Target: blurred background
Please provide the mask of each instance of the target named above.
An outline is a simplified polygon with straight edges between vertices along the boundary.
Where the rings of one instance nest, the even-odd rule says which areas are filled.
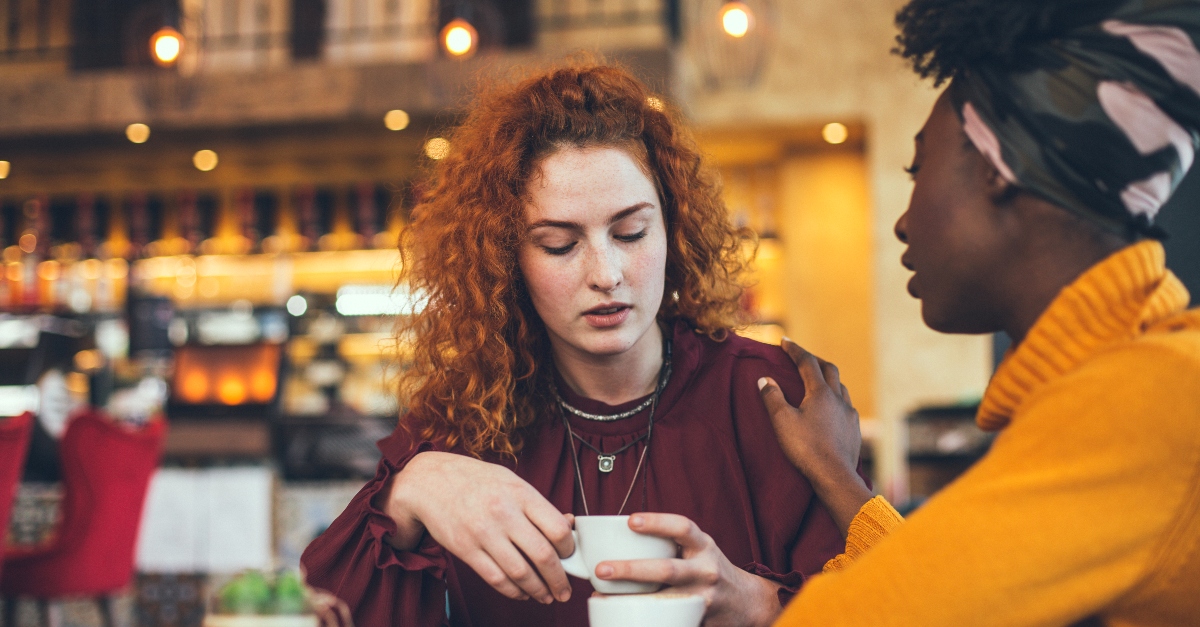
[[[892,225],[907,206],[912,142],[937,94],[891,56],[893,0],[12,0],[0,0],[0,412],[0,462],[8,458],[16,493],[9,518],[1,595],[23,601],[9,605],[3,625],[63,624],[200,625],[216,581],[249,569],[270,573],[298,567],[300,553],[375,472],[375,443],[397,424],[394,376],[405,361],[392,339],[394,321],[422,306],[419,297],[394,288],[399,259],[395,244],[427,167],[451,149],[445,138],[480,80],[546,66],[583,51],[626,65],[691,120],[703,150],[720,171],[732,220],[759,232],[756,271],[744,305],[757,322],[743,333],[775,344],[784,333],[839,365],[864,420],[865,459],[880,493],[913,508],[984,453],[989,439],[972,425],[973,411],[1006,344],[1004,337],[941,337],[922,326],[917,302],[908,296]],[[1200,180],[1191,175],[1161,221],[1170,233],[1169,264],[1200,294]],[[104,478],[136,466],[135,488],[111,495]],[[16,434],[5,452],[4,425]]]

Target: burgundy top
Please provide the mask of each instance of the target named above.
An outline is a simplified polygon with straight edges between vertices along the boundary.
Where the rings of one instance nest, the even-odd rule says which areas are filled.
[[[674,327],[673,372],[656,409],[645,491],[640,476],[625,512],[650,511],[686,515],[711,537],[732,563],[784,585],[783,601],[845,546],[838,529],[806,479],[789,463],[779,445],[755,383],[762,376],[774,377],[791,403],[799,403],[804,390],[795,366],[781,349],[732,335],[725,342],[715,342],[678,322]],[[588,581],[570,577],[573,589],[570,601],[548,605],[505,598],[427,534],[414,552],[396,550],[383,539],[396,531],[394,522],[371,503],[380,488],[418,452],[441,449],[432,442],[414,442],[401,428],[379,443],[384,456],[375,475],[325,533],[312,542],[301,557],[310,585],[330,591],[350,605],[356,624],[365,627],[388,625],[523,626],[586,626],[586,601],[593,591]],[[562,511],[583,515],[570,444],[576,446],[591,514],[616,514],[633,478],[644,441],[617,455],[611,474],[599,472],[596,453],[570,439],[557,412],[534,428],[516,462],[491,460],[511,468]],[[595,422],[568,414],[572,430],[600,450],[614,451],[644,433],[648,425],[648,410],[615,422]],[[564,400],[587,413],[610,414],[634,408],[643,398],[616,407],[581,397],[560,385]]]

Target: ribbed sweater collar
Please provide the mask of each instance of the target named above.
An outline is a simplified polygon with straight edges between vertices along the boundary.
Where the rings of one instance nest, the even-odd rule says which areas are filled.
[[[1089,269],[1061,291],[1035,323],[1023,341],[1007,354],[994,375],[982,400],[976,419],[980,428],[991,431],[1004,428],[1024,401],[1044,385],[1070,372],[1090,357],[1113,343],[1134,338],[1159,321],[1183,311],[1190,300],[1185,286],[1165,267],[1165,251],[1158,241],[1143,241],[1121,250]]]

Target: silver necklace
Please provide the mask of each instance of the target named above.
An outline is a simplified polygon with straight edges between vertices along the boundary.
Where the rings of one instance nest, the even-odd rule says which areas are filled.
[[[566,411],[585,419],[600,422],[609,422],[623,419],[631,417],[643,411],[653,403],[654,399],[653,395],[649,396],[646,400],[630,410],[608,415],[592,414],[571,406],[566,400],[561,397],[555,384],[552,389],[553,393],[558,404]]]
[[[648,400],[650,411],[647,433],[644,437],[646,442],[628,490],[616,515],[621,515],[632,493],[649,451],[654,421],[654,414],[658,400],[669,379],[671,371],[671,344],[670,337],[664,333],[663,361],[655,391]],[[641,437],[609,454],[605,454],[574,433],[564,412],[560,412],[568,435],[567,442],[571,450],[577,480],[585,515],[591,515],[583,485],[578,454],[574,441],[578,439],[581,443],[588,446],[598,453],[599,469],[605,473],[611,472],[615,455],[629,448],[641,440]],[[561,407],[569,407],[559,399]]]

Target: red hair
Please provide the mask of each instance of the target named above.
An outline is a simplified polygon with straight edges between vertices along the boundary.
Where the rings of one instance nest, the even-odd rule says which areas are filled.
[[[491,453],[514,455],[521,449],[521,434],[550,408],[546,395],[552,368],[546,334],[522,282],[516,256],[525,233],[526,184],[542,159],[564,146],[624,148],[642,164],[660,192],[667,231],[666,285],[659,315],[660,320],[683,319],[698,331],[720,339],[739,322],[740,276],[744,269],[741,245],[752,234],[732,227],[714,172],[703,166],[700,154],[681,120],[628,71],[605,65],[570,65],[516,83],[488,87],[476,99],[464,122],[449,136],[451,152],[435,165],[430,188],[415,208],[401,239],[403,282],[428,298],[422,311],[401,322],[401,339],[411,351],[411,365],[400,377],[408,412],[402,426],[475,456]]]

